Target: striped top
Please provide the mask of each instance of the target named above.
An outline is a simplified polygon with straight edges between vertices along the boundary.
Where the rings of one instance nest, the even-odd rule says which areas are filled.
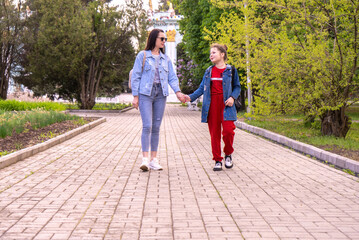
[[[223,78],[223,73],[226,68],[220,69],[218,69],[215,65],[212,69],[211,80],[211,93],[212,95],[216,95],[223,94],[223,84],[222,86]]]

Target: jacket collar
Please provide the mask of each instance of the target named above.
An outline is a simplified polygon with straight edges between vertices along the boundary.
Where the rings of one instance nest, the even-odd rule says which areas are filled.
[[[231,65],[227,64],[226,63],[226,67],[225,71],[229,70],[230,72],[231,70]],[[212,69],[214,66],[213,64],[212,66],[208,67],[206,71],[207,72],[211,73]]]
[[[146,56],[149,57],[153,57],[153,55],[151,51],[152,50],[146,50]],[[165,54],[163,54],[160,50],[160,58],[166,59],[165,58]]]

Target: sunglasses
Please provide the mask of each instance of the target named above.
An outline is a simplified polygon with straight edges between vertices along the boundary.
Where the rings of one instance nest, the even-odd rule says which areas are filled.
[[[163,37],[156,37],[159,38],[162,40],[160,41],[167,41],[167,38]]]

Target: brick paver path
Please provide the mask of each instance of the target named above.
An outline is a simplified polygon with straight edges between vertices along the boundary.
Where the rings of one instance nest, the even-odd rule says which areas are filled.
[[[167,105],[161,131],[159,157],[164,171],[140,172],[141,154],[140,144],[141,122],[139,112],[134,110],[108,117],[107,122],[72,139],[0,171],[0,239],[167,239],[330,239],[359,239],[359,187],[358,178],[349,175],[258,137],[237,129],[235,138],[234,169],[213,173],[208,129],[206,124],[200,123],[200,113],[188,111],[178,105]]]

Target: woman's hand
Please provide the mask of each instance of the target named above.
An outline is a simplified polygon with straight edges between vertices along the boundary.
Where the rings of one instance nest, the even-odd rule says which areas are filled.
[[[138,96],[134,96],[132,103],[132,106],[137,109],[138,109],[139,103],[139,97]]]
[[[176,95],[179,100],[183,103],[185,103],[185,95],[178,91],[177,93],[176,91]]]
[[[232,97],[228,98],[225,102],[225,106],[227,106],[232,107],[234,103],[234,99],[235,98]]]

